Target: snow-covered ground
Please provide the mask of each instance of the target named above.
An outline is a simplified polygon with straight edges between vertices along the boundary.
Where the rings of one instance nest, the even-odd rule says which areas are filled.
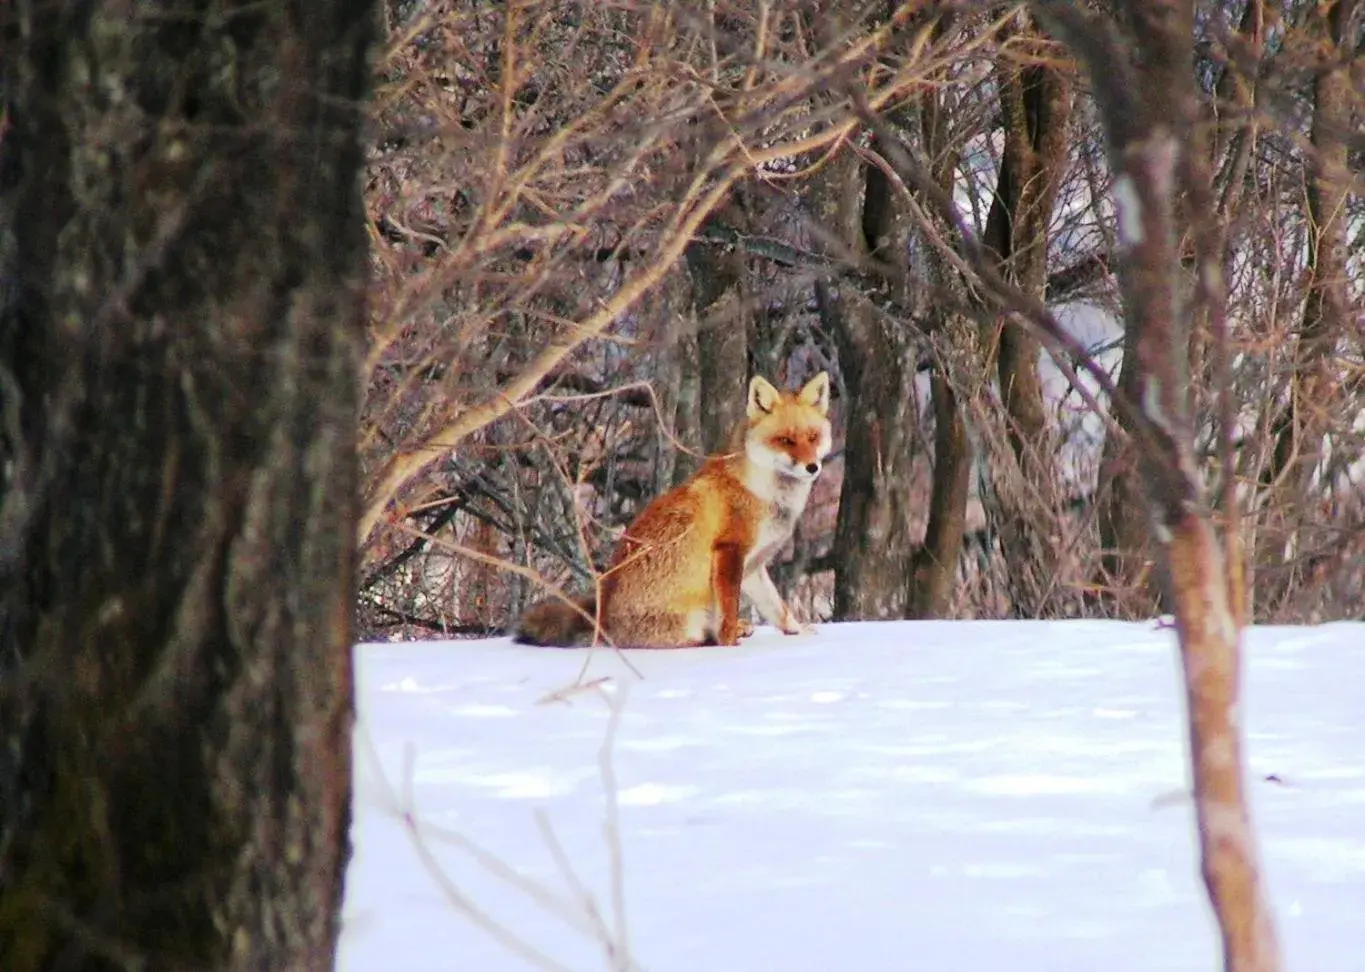
[[[1216,935],[1198,877],[1174,636],[1149,625],[1075,621],[1054,623],[944,622],[827,625],[813,638],[785,638],[765,628],[742,648],[629,653],[640,679],[613,653],[530,649],[497,640],[362,646],[357,649],[360,724],[356,736],[355,856],[349,874],[341,957],[343,972],[640,968],[658,972],[813,970],[1209,972],[1217,967]],[[1365,938],[1365,624],[1261,629],[1249,633],[1244,708],[1253,812],[1290,972],[1360,972]],[[598,687],[563,694],[586,663],[585,681],[607,679],[612,704]]]

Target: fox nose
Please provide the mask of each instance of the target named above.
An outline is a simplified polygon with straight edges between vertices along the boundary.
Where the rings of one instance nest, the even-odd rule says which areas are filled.
[[[820,471],[820,464],[816,462],[811,462],[806,464],[805,469],[809,474],[814,475]]]

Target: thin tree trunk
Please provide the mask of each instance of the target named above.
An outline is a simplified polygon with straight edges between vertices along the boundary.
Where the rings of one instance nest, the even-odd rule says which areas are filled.
[[[1341,0],[1308,13],[1308,27],[1318,39],[1324,60],[1313,83],[1313,118],[1310,134],[1310,170],[1307,189],[1308,233],[1308,287],[1294,354],[1294,367],[1288,402],[1274,424],[1274,449],[1261,484],[1273,492],[1266,506],[1285,518],[1281,524],[1269,525],[1257,560],[1267,567],[1298,559],[1303,550],[1313,548],[1310,539],[1303,534],[1311,517],[1303,514],[1312,502],[1314,475],[1323,464],[1326,433],[1340,417],[1342,384],[1334,360],[1337,345],[1353,321],[1347,265],[1349,220],[1346,206],[1351,186],[1347,139],[1351,130],[1353,93],[1351,51],[1358,28],[1354,14],[1357,0]],[[1257,601],[1275,603],[1292,584],[1290,572],[1282,571],[1278,589],[1263,590]],[[1267,570],[1262,576],[1273,577],[1277,572]]]
[[[1201,846],[1201,873],[1221,928],[1227,972],[1272,972],[1279,967],[1278,948],[1267,903],[1260,888],[1259,863],[1243,780],[1244,760],[1238,716],[1241,675],[1241,646],[1235,605],[1229,598],[1228,565],[1209,518],[1188,512],[1172,525],[1168,554],[1172,575],[1171,587],[1182,650],[1181,662],[1185,685],[1196,814]]]
[[[1034,4],[1089,70],[1113,165],[1119,249],[1119,280],[1135,356],[1132,382],[1133,424],[1147,511],[1169,579],[1186,688],[1189,739],[1202,872],[1221,933],[1226,972],[1274,972],[1281,966],[1274,925],[1259,874],[1257,847],[1243,786],[1242,738],[1237,713],[1240,685],[1241,630],[1230,598],[1225,556],[1218,543],[1196,463],[1188,394],[1191,310],[1181,298],[1176,197],[1184,190],[1188,219],[1196,226],[1209,225],[1208,194],[1191,179],[1199,168],[1181,157],[1194,146],[1197,99],[1190,39],[1194,32],[1194,5],[1188,0],[1136,0],[1124,4],[1122,27],[1095,19],[1068,0],[1043,0]],[[1197,272],[1205,281],[1209,306],[1221,306],[1221,266],[1205,247]]]
[[[998,73],[1004,128],[1004,149],[996,188],[985,231],[985,244],[994,252],[1004,278],[1041,301],[1046,284],[1048,231],[1055,199],[1066,167],[1071,103],[1070,81],[1059,69],[1044,63],[1019,65],[1017,52],[1002,58]],[[1008,481],[1014,472],[997,475],[997,494],[1002,502],[1000,533],[1015,614],[1034,618],[1044,610],[1059,560],[1054,533],[1059,497],[1057,468],[1038,366],[1040,341],[1012,315],[1002,315],[995,351],[998,380],[1008,423],[1008,438],[1021,482]],[[1007,44],[1040,37],[1023,11],[1016,15],[1020,22],[1002,36]]]
[[[176,17],[158,0],[51,5],[0,34],[12,127],[3,134],[1,200],[13,246],[2,275],[17,283],[0,309],[0,384],[7,430],[0,449],[0,919],[0,968],[13,972],[53,969],[326,970],[334,963],[350,822],[351,662],[358,370],[367,257],[359,181],[361,124],[377,10],[369,0],[181,7]]]
[[[1148,524],[1144,515],[1142,489],[1137,470],[1130,423],[1120,414],[1115,417],[1126,434],[1116,436],[1112,430],[1106,434],[1102,449],[1097,491],[1096,513],[1101,552],[1099,574],[1096,579],[1099,603],[1112,613],[1132,618],[1145,618],[1159,612],[1162,606]],[[1130,326],[1124,328],[1123,353],[1117,385],[1126,398],[1134,400],[1138,371],[1135,336]]]
[[[1308,213],[1311,230],[1308,236],[1309,283],[1298,341],[1294,372],[1294,386],[1285,418],[1281,421],[1270,475],[1274,478],[1295,462],[1300,469],[1295,488],[1302,490],[1321,456],[1321,436],[1332,418],[1332,400],[1339,385],[1330,371],[1330,356],[1351,315],[1346,257],[1349,223],[1346,205],[1351,185],[1347,141],[1351,125],[1352,89],[1350,49],[1354,39],[1345,32],[1354,29],[1353,0],[1340,0],[1308,15],[1317,19],[1329,63],[1320,68],[1313,85],[1313,121],[1310,133],[1310,175],[1307,190]]]
[[[909,615],[916,618],[941,618],[948,614],[952,603],[966,522],[966,507],[973,452],[961,411],[951,384],[939,365],[931,378],[930,394],[935,416],[935,461],[925,539],[913,561],[914,582]]]
[[[1226,546],[1229,596],[1234,617],[1240,627],[1250,622],[1253,616],[1254,566],[1247,561],[1249,519],[1244,517],[1239,487],[1236,419],[1232,391],[1226,284],[1210,289],[1211,281],[1225,282],[1232,274],[1228,239],[1231,214],[1240,211],[1246,185],[1246,173],[1256,152],[1258,129],[1255,108],[1258,75],[1264,51],[1266,0],[1248,0],[1236,33],[1248,61],[1224,67],[1216,89],[1216,102],[1230,105],[1233,118],[1229,125],[1205,127],[1213,136],[1207,167],[1192,165],[1190,178],[1206,220],[1196,238],[1200,262],[1217,261],[1223,270],[1217,278],[1201,277],[1203,286],[1196,291],[1200,311],[1191,340],[1191,374],[1208,378],[1195,384],[1213,389],[1217,396],[1218,462],[1220,478],[1217,500]],[[1212,354],[1206,353],[1204,344],[1212,343]]]
[[[975,457],[962,406],[943,361],[934,361],[930,382],[930,397],[935,426],[933,478],[923,544],[913,553],[909,616],[922,619],[947,617],[951,609],[962,549],[971,471]],[[927,156],[934,161],[932,177],[937,188],[947,191],[956,177],[956,156],[949,143],[949,130],[938,92],[930,89],[920,99],[919,119]],[[930,272],[944,287],[956,278],[936,252],[929,252]],[[943,333],[942,314],[930,319],[934,332]]]
[[[1047,277],[1047,238],[1053,207],[1066,165],[1071,106],[1071,85],[1060,69],[1043,63],[1019,65],[1012,57],[999,68],[1004,134],[1004,149],[999,177],[985,231],[986,244],[996,254],[1005,278],[1027,293],[1042,299]],[[1047,445],[1046,413],[1038,370],[1039,342],[1018,320],[1006,319],[1001,328],[996,366],[1002,395],[1011,423],[1010,442],[1021,464],[1033,465],[1040,455],[1050,460],[1053,452]],[[1027,24],[1019,30],[1005,33],[1003,40],[1038,38],[1037,31]]]

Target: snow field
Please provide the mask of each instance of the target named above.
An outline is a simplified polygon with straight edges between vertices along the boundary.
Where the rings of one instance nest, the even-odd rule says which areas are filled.
[[[1174,634],[1150,624],[1072,622],[905,622],[826,625],[812,638],[787,638],[765,627],[741,648],[627,653],[637,675],[614,653],[525,648],[503,639],[358,646],[355,818],[340,966],[346,972],[476,969],[819,970],[1212,970],[1218,967],[1216,931],[1199,881]],[[1243,713],[1254,816],[1288,970],[1359,972],[1365,915],[1365,624],[1258,629],[1248,633]],[[565,692],[581,674],[592,687]]]

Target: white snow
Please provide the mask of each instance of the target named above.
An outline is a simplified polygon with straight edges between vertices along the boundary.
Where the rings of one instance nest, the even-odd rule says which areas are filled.
[[[880,969],[1147,972],[1215,969],[1218,941],[1198,875],[1174,634],[1150,624],[1071,622],[937,622],[824,625],[814,637],[788,638],[764,628],[742,648],[628,653],[641,679],[616,654],[517,647],[505,640],[359,646],[356,652],[360,722],[356,734],[355,855],[349,871],[340,967],[345,972],[640,968],[655,972]],[[1287,971],[1357,972],[1365,885],[1365,623],[1317,627],[1253,629],[1248,635],[1244,702],[1249,790]],[[580,676],[594,687],[566,691]]]

